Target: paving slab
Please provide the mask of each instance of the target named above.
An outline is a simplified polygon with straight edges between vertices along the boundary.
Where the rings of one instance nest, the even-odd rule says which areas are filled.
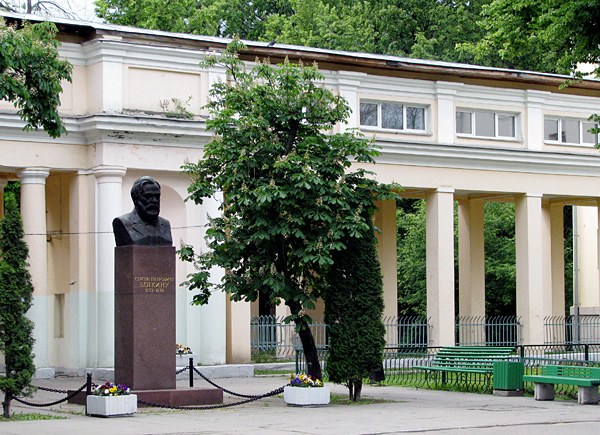
[[[365,385],[363,398],[373,399],[374,403],[352,405],[340,403],[318,408],[287,407],[280,395],[228,408],[189,411],[141,408],[135,416],[110,419],[84,416],[82,406],[67,403],[37,410],[15,403],[15,412],[37,412],[48,413],[65,418],[59,420],[0,422],[0,433],[4,435],[60,435],[75,433],[94,435],[117,434],[180,435],[203,434],[301,434],[323,434],[327,435],[427,433],[444,434],[548,434],[597,433],[600,429],[600,405],[579,405],[576,400],[566,401],[539,402],[530,397],[501,397],[488,394],[463,393],[387,386],[383,387]],[[221,387],[243,394],[262,394],[284,385],[288,376],[256,376],[252,378],[229,378],[216,381]],[[38,379],[35,384],[58,389],[72,389],[83,385],[85,379],[81,377],[59,377],[52,379]],[[39,402],[60,399],[60,394],[38,391],[31,400]],[[333,394],[346,396],[346,387],[331,384]],[[225,405],[244,400],[225,394]],[[177,381],[183,386],[188,384],[184,381]],[[199,382],[196,386],[208,386]]]

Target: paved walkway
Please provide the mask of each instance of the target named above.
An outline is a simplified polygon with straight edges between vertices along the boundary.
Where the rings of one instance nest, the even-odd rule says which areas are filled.
[[[142,408],[136,416],[108,419],[84,416],[82,406],[65,404],[39,410],[17,404],[13,409],[17,412],[41,412],[63,417],[59,420],[0,422],[0,435],[45,435],[166,434],[179,435],[202,434],[343,434],[387,434],[418,433],[451,434],[591,434],[600,432],[600,405],[579,405],[574,401],[537,402],[530,397],[517,397],[509,398],[478,394],[413,389],[409,388],[364,386],[363,397],[377,399],[377,403],[354,405],[336,404],[320,408],[301,408],[287,407],[281,397],[274,397],[235,407],[215,410],[185,411]],[[264,376],[266,377],[219,379],[218,384],[233,391],[245,394],[262,394],[283,385],[287,379],[282,376]],[[60,389],[77,389],[86,381],[82,378],[57,377],[51,380],[36,380],[36,385]],[[63,395],[38,391],[32,401],[48,401],[63,397]],[[332,385],[333,394],[345,395],[347,390],[342,386]],[[240,399],[226,397],[226,404]],[[178,386],[185,387],[187,382],[179,381]],[[201,381],[195,386],[206,386]]]

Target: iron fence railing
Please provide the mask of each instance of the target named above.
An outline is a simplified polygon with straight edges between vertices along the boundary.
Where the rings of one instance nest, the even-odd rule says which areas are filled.
[[[257,316],[251,319],[251,354],[268,353],[277,358],[290,358],[294,356],[296,348],[300,346],[299,338],[293,323],[284,323],[284,317],[269,316]],[[431,326],[426,317],[416,316],[394,316],[382,318],[386,333],[386,342],[388,347],[403,348],[417,348],[428,347]],[[312,320],[310,327],[317,346],[322,347],[327,347],[327,326],[321,318]]]
[[[550,316],[544,318],[544,340],[546,344],[554,344],[565,343],[569,344],[592,343],[600,343],[600,316],[596,315],[572,315],[568,316]]]
[[[456,331],[456,343],[462,345],[484,345],[507,346],[514,346],[522,343],[522,326],[519,318],[515,316],[462,316],[457,318]]]
[[[456,342],[462,345],[484,345],[513,346],[522,343],[522,326],[518,318],[513,316],[506,316],[488,317],[458,317],[456,323]],[[268,353],[277,358],[293,358],[296,348],[301,345],[294,324],[288,324],[284,322],[284,317],[268,316],[256,316],[251,321],[251,350],[253,354]],[[386,347],[400,351],[427,348],[430,344],[432,326],[428,318],[421,316],[389,316],[382,319],[386,333]],[[322,319],[314,319],[310,327],[318,347],[327,347],[327,326]]]
[[[525,374],[537,374],[540,365],[556,364],[571,365],[600,366],[600,344],[590,344],[574,345],[566,343],[551,345],[517,345],[513,354],[507,357],[506,360],[523,362]],[[416,369],[415,366],[429,366],[440,347],[415,348],[399,350],[395,347],[385,347],[382,361],[385,377],[383,384],[403,385],[424,388],[436,388],[440,385],[433,383],[424,370]],[[454,386],[458,383],[461,387],[474,391],[491,391],[492,377],[472,375],[466,376],[449,374],[445,381],[448,386]],[[571,397],[576,397],[577,391],[576,387],[565,385],[555,385],[555,393]],[[306,372],[306,363],[301,347],[296,352],[296,372]],[[321,347],[318,351],[325,378],[327,378],[327,358],[328,350]],[[533,383],[525,383],[524,387],[527,392],[533,393]],[[369,383],[369,378],[364,380]]]

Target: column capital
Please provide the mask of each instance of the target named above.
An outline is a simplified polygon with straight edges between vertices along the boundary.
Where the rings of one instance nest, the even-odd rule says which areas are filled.
[[[441,186],[436,189],[436,193],[452,193],[452,195],[455,191],[456,190],[452,187],[448,186]]]
[[[100,165],[93,168],[92,171],[96,178],[98,183],[121,183],[122,179],[126,173],[126,167],[116,166]]]
[[[50,173],[49,168],[37,167],[33,167],[31,168],[26,168],[22,170],[17,172],[17,174],[20,179],[22,184],[41,184],[45,186],[46,180]]]

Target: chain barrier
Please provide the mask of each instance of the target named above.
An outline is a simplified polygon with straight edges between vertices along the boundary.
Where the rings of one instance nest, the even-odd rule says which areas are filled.
[[[249,403],[258,400],[265,398],[274,396],[282,393],[284,389],[283,386],[263,395],[258,396],[254,396],[245,400],[233,403],[227,404],[212,405],[192,406],[185,406],[167,405],[148,402],[142,400],[138,400],[138,404],[154,407],[170,409],[183,410],[202,410],[219,409],[231,407]],[[223,391],[227,391],[224,388]]]
[[[190,367],[186,366],[182,368],[181,369],[176,371],[176,375],[180,374],[190,369],[188,368]]]
[[[138,404],[153,407],[181,410],[205,410],[226,408],[249,403],[265,398],[272,397],[282,393],[284,389],[284,386],[278,388],[262,395],[248,395],[236,393],[220,386],[208,378],[194,367],[192,367],[194,372],[211,385],[227,394],[237,397],[245,399],[234,403],[213,405],[189,406],[184,406],[168,405],[138,400]],[[34,387],[40,390],[50,392],[62,394],[68,394],[66,397],[53,402],[43,403],[36,403],[27,401],[17,397],[13,397],[14,400],[25,405],[35,407],[44,407],[53,406],[67,401],[83,391],[89,386],[92,386],[90,373],[88,375],[88,381],[77,390],[69,394],[68,391],[44,387]],[[175,372],[179,374],[191,369],[189,365]]]
[[[17,397],[13,397],[14,400],[25,405],[35,407],[44,407],[53,406],[67,401],[74,397],[78,394],[86,389],[87,383],[81,387],[77,390],[63,398],[53,402],[43,403],[37,403],[29,402],[23,399]],[[52,391],[55,392],[60,392],[58,391]],[[44,388],[39,388],[42,389]],[[51,389],[46,389],[49,390]]]

